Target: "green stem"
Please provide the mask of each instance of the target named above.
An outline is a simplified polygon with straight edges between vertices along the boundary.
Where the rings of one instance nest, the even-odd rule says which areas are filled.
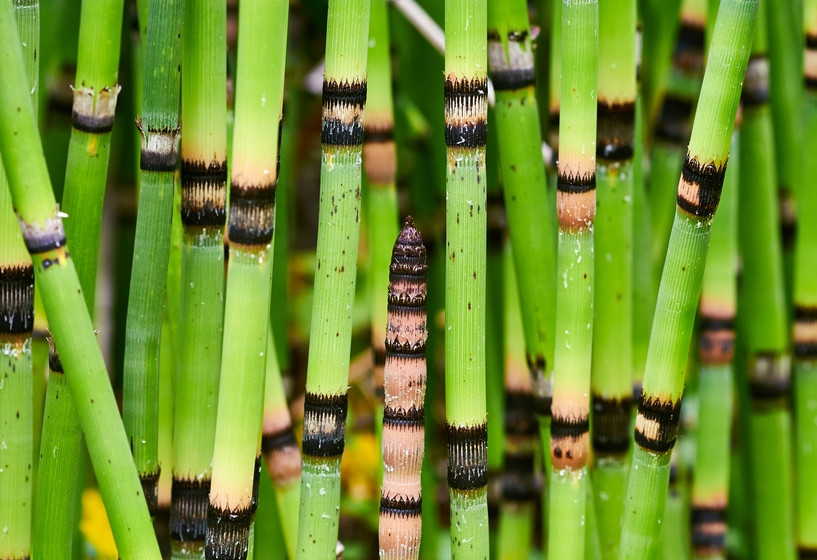
[[[152,2],[145,55],[145,79],[141,118],[138,122],[142,143],[140,161],[138,214],[137,218],[127,317],[123,382],[123,418],[150,512],[154,516],[157,506],[160,469],[158,449],[159,431],[159,361],[165,291],[170,245],[175,171],[178,163],[179,102],[180,92],[183,2],[178,0]]]
[[[700,293],[711,225],[719,201],[742,80],[745,71],[757,13],[757,0],[723,0],[719,11],[687,156],[678,188],[677,208],[658,296],[643,385],[635,427],[635,445],[624,511],[619,558],[648,558],[657,553],[668,482],[670,453],[676,441],[684,379],[696,306]]]
[[[483,558],[489,555],[487,496],[486,352],[485,348],[486,292],[486,199],[485,150],[487,131],[487,61],[486,48],[487,26],[486,2],[479,0],[446,0],[445,5],[445,133],[447,161],[446,190],[446,302],[445,387],[448,452],[448,482],[451,500],[451,544],[453,558]]]
[[[323,93],[321,188],[315,278],[306,386],[303,444],[303,464],[297,558],[303,559],[334,559],[338,533],[340,494],[340,460],[344,449],[349,357],[351,341],[352,317],[356,280],[360,214],[361,160],[363,137],[363,114],[366,97],[367,50],[370,2],[366,0],[330,0],[327,21],[327,37]]]

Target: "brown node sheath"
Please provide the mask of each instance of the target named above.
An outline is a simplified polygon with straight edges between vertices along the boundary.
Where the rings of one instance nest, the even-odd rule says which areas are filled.
[[[53,338],[48,337],[49,349],[49,369],[51,373],[64,374],[64,369],[60,359],[59,354],[56,348]]]
[[[476,426],[458,426],[446,425],[448,458],[447,473],[449,486],[452,490],[467,491],[482,489],[487,483],[487,423]]]
[[[487,138],[487,78],[460,79],[452,74],[447,76],[444,84],[445,108],[445,140],[447,148],[474,149],[485,147]]]
[[[735,332],[734,327],[734,317],[726,317],[710,316],[702,314],[700,320],[701,329],[698,347],[701,363],[707,365],[721,365],[731,363],[734,355]]]
[[[582,176],[570,175],[563,175],[560,169],[557,179],[557,208],[558,224],[561,229],[577,232],[588,228],[592,225],[595,218],[596,206],[596,182],[595,173],[590,173]]]
[[[160,469],[158,466],[155,473],[143,474],[139,476],[143,494],[145,498],[150,516],[155,518],[158,508],[158,485],[160,474]]]
[[[571,417],[554,414],[550,429],[551,436],[550,443],[550,451],[553,468],[557,470],[568,469],[577,471],[586,466],[588,455],[588,444],[589,420],[587,415],[579,417]]]
[[[610,161],[625,161],[633,158],[633,143],[635,112],[635,103],[631,101],[621,102],[608,102],[600,98],[597,107],[597,142],[596,153],[597,157]]]
[[[817,560],[817,548],[810,547],[802,545],[798,547],[798,556],[799,560]]]
[[[688,153],[682,169],[682,175],[678,186],[677,205],[686,213],[699,218],[710,218],[714,216],[720,200],[726,168],[726,161],[719,165],[712,162],[700,162]]]
[[[348,405],[347,394],[333,395],[325,395],[313,393],[307,391],[305,395],[302,451],[304,455],[320,459],[338,458],[342,455],[345,444],[345,437],[346,417]]]
[[[209,504],[209,495],[211,483],[209,478],[191,480],[174,476],[172,480],[170,518],[170,531],[171,539],[179,542],[204,543],[207,529],[207,515]]]
[[[495,30],[488,30],[488,52],[489,74],[496,91],[512,91],[532,87],[535,83],[535,73],[533,51],[530,44],[525,44],[529,33],[525,30],[515,31],[509,31],[507,35],[507,50],[499,33]]]
[[[332,146],[360,146],[363,142],[363,114],[367,93],[367,81],[339,82],[332,79],[323,81],[322,102],[322,119],[321,140],[322,144]]]
[[[767,54],[752,54],[749,59],[741,93],[741,101],[745,107],[758,107],[769,104],[769,63]]]
[[[703,557],[711,557],[722,556],[725,549],[725,545],[727,525],[725,507],[707,506],[701,506],[693,504],[691,512],[691,521],[692,543],[696,556]]]
[[[806,88],[810,90],[817,90],[817,35],[809,33],[806,36],[806,48],[804,56],[804,79]]]
[[[550,380],[546,375],[546,361],[543,355],[539,354],[533,356],[527,353],[526,360],[531,379],[531,384],[534,389],[533,396],[533,405],[535,414],[539,416],[551,416],[552,394],[552,388]]]
[[[681,398],[674,402],[662,400],[659,396],[647,396],[642,390],[635,423],[635,442],[644,449],[656,453],[662,453],[671,451],[677,438],[680,416]]]
[[[656,138],[660,139],[672,144],[683,145],[687,143],[691,135],[691,128],[692,124],[691,120],[693,106],[691,101],[670,93],[665,96],[659,116],[656,131]]]
[[[603,396],[594,394],[592,398],[593,422],[592,444],[595,451],[604,454],[619,454],[626,453],[629,448],[629,435],[632,401],[629,396],[622,398],[607,398]]]
[[[136,125],[141,135],[140,169],[144,171],[161,172],[173,172],[178,165],[179,159],[178,139],[180,128],[171,129],[167,128],[144,127],[141,118],[136,118]]]
[[[817,306],[812,306],[796,305],[795,310],[795,317],[793,331],[794,353],[797,358],[805,360],[813,360],[817,359]]]
[[[530,391],[506,388],[505,399],[505,411],[504,426],[506,435],[505,444],[504,469],[501,481],[501,493],[504,501],[519,502],[532,501],[535,497],[535,485],[533,476],[534,460],[534,454],[536,447],[537,424],[534,412],[534,398]]]
[[[286,416],[286,423],[276,428],[267,429],[266,421],[262,438],[262,450],[268,470],[276,487],[282,487],[295,480],[300,476],[302,463],[300,451],[297,445],[287,410],[283,410]]]
[[[57,207],[52,216],[45,220],[44,224],[40,224],[36,222],[28,223],[18,216],[18,220],[26,247],[31,255],[39,254],[59,249],[65,246],[66,242],[65,232],[61,217]]]
[[[275,199],[277,181],[259,185],[244,185],[234,179],[230,186],[230,196],[228,232],[230,242],[248,246],[260,246],[264,247],[272,241],[274,229]]]
[[[755,402],[753,404],[762,406],[776,400],[788,397],[790,390],[791,361],[788,356],[783,355],[773,352],[760,352],[751,357],[748,367],[750,393]]]
[[[74,129],[93,134],[101,134],[110,132],[113,128],[117,99],[121,86],[115,85],[111,87],[105,87],[100,90],[98,95],[94,94],[94,89],[90,87],[83,87],[73,88],[72,125]]]
[[[217,508],[208,503],[207,518],[207,529],[205,551],[205,557],[209,560],[247,560],[249,534],[254,514],[252,507],[233,510]]]
[[[393,136],[393,126],[390,121],[383,124],[370,122],[373,120],[370,115],[363,135],[363,150],[364,168],[367,179],[371,185],[376,186],[391,184],[395,182],[396,166],[396,149]]]
[[[181,177],[182,191],[181,214],[182,222],[185,227],[223,227],[226,220],[226,200],[227,166],[226,162],[211,161],[209,164],[202,161],[183,160]]]
[[[699,75],[703,72],[704,62],[705,30],[705,23],[700,21],[695,21],[690,18],[684,18],[681,23],[673,57],[673,65],[679,71],[687,75]]]
[[[11,338],[18,338],[31,335],[34,325],[34,266],[30,263],[0,265],[0,340]]]

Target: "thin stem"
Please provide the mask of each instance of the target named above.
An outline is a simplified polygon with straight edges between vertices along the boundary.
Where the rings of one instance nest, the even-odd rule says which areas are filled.
[[[340,460],[344,449],[349,358],[354,297],[356,281],[360,212],[361,163],[363,136],[363,115],[366,98],[366,76],[370,2],[366,0],[330,0],[328,8],[326,58],[323,88],[321,189],[315,279],[306,385],[303,443],[303,463],[297,557],[303,559],[334,558],[338,536],[340,489]]]
[[[723,0],[719,11],[687,156],[678,186],[677,208],[658,296],[643,385],[635,426],[635,445],[625,505],[619,558],[649,558],[657,552],[669,474],[669,459],[676,440],[685,372],[696,306],[700,293],[711,225],[719,201],[743,76],[745,71],[757,13],[757,0]]]

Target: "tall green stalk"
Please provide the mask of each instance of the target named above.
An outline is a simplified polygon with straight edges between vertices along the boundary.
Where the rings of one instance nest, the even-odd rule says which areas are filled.
[[[707,0],[684,0],[681,6],[681,23],[671,69],[655,131],[655,144],[650,154],[650,204],[652,227],[654,275],[660,279],[674,216],[674,200],[676,193],[676,180],[682,168],[685,154],[685,147],[689,140],[692,126],[693,109],[700,91],[704,65],[704,53],[707,11]]]
[[[811,405],[817,401],[817,186],[817,157],[803,157],[803,183],[798,192],[798,226],[795,250],[794,271],[794,322],[793,333],[794,353],[795,451],[797,511],[797,542],[801,557],[817,556],[817,502],[808,497],[817,495],[817,408]],[[804,4],[804,20],[806,32],[805,56],[804,137],[807,141],[803,154],[814,154],[817,149],[817,0],[807,0]]]
[[[711,244],[704,273],[699,313],[701,334],[698,343],[700,366],[698,388],[699,405],[696,454],[693,467],[691,544],[695,558],[723,558],[725,554],[732,432],[733,392],[733,366],[737,278],[737,206],[739,182],[739,136],[737,131],[733,134],[730,158],[733,165],[725,174],[721,210],[712,228]]]
[[[534,55],[526,2],[522,0],[489,0],[488,5],[488,54],[489,72],[497,97],[495,112],[499,144],[499,159],[510,238],[514,248],[514,264],[520,299],[525,303],[521,308],[526,358],[534,386],[536,412],[543,423],[548,421],[552,391],[550,378],[553,365],[555,292],[553,226],[553,209],[549,203],[546,174],[541,159],[542,138],[535,88]],[[542,449],[548,445],[545,438]]]
[[[272,326],[270,324],[267,340],[264,402],[264,411],[262,423],[262,450],[269,475],[275,487],[276,504],[288,557],[294,559],[296,554],[298,526],[298,516],[294,514],[299,504],[302,460],[301,453],[294,436],[292,422],[284,390]]]
[[[32,462],[34,458],[33,415],[33,397],[32,336],[34,328],[34,271],[14,211],[5,171],[0,164],[0,430],[3,440],[0,450],[0,495],[4,504],[0,511],[0,558],[15,560],[28,559],[31,551],[33,481]],[[14,16],[25,63],[26,79],[33,97],[37,92],[37,79],[38,65],[36,53],[39,47],[39,4],[37,0],[14,1]]]
[[[297,557],[303,559],[334,558],[338,534],[340,491],[340,462],[344,447],[349,360],[353,306],[356,281],[360,212],[361,158],[363,138],[363,114],[366,98],[366,74],[370,3],[366,0],[330,0],[328,9],[326,55],[323,87],[321,189],[315,279],[307,372],[303,440],[303,463]]]
[[[36,279],[42,289],[44,305],[57,346],[63,349],[61,356],[78,416],[87,440],[88,448],[120,555],[129,558],[159,558],[159,552],[134,464],[130,458],[127,441],[73,262],[66,245],[64,227],[53,196],[39,139],[10,2],[5,2],[0,10],[0,56],[6,61],[5,78],[0,86],[0,146],[24,240],[33,260]]]
[[[159,362],[165,292],[170,245],[175,173],[178,163],[179,103],[180,92],[183,8],[183,0],[152,1],[145,54],[145,73],[141,116],[137,124],[141,133],[138,211],[128,304],[123,381],[123,418],[150,512],[154,516],[157,506],[160,470],[159,457]]]
[[[527,559],[533,544],[536,492],[534,473],[535,456],[537,452],[537,431],[532,382],[525,359],[525,347],[519,291],[515,273],[511,244],[506,239],[503,262],[505,279],[504,298],[506,353],[504,367],[504,396],[505,400],[504,427],[505,431],[503,471],[500,483],[501,493],[498,534],[498,558],[504,560]]]
[[[371,7],[370,41],[368,53],[368,77],[367,124],[364,135],[363,162],[365,175],[369,190],[367,217],[371,260],[369,270],[369,294],[371,309],[371,337],[374,356],[373,377],[378,408],[383,406],[383,381],[386,347],[387,300],[384,296],[388,289],[388,275],[391,246],[398,233],[398,215],[397,193],[395,185],[396,171],[396,149],[394,141],[394,125],[389,31],[386,0],[373,0]],[[382,410],[377,410],[374,421],[382,426]]]
[[[445,376],[448,461],[448,480],[451,502],[451,544],[453,558],[483,558],[489,555],[487,496],[487,441],[485,325],[486,321],[486,242],[487,230],[485,156],[487,129],[487,16],[485,0],[446,0],[445,5],[445,134],[447,161],[446,190],[446,291]]]
[[[282,108],[288,15],[288,1],[244,0],[239,15],[238,72],[230,188],[229,251],[225,320],[212,481],[209,500],[206,558],[243,560],[247,558],[250,530],[256,509],[253,492],[264,399],[264,381],[268,336],[269,314],[255,311],[269,309],[271,284],[271,249],[274,229],[275,195],[278,178],[279,135]]]
[[[183,124],[181,220],[183,229],[181,279],[181,305],[180,334],[182,359],[175,386],[176,403],[174,423],[173,484],[171,510],[171,536],[174,558],[202,557],[206,532],[208,500],[210,490],[221,360],[224,287],[224,258],[223,235],[226,218],[227,146],[226,111],[226,0],[210,0],[187,4],[184,13],[184,40],[182,58],[182,120]]]
[[[635,426],[635,445],[625,504],[619,558],[649,558],[657,553],[669,475],[669,459],[676,440],[684,379],[696,305],[700,294],[711,225],[720,198],[730,141],[757,14],[757,0],[723,0],[719,11],[687,156],[678,187],[677,208],[660,287],[647,360],[645,376]]]
[[[739,302],[739,331],[744,352],[750,399],[748,442],[750,458],[750,486],[753,504],[755,545],[760,557],[795,558],[793,523],[791,424],[789,401],[791,364],[788,349],[789,330],[778,205],[775,159],[768,156],[774,152],[772,116],[769,101],[767,42],[764,10],[777,9],[764,2],[760,7],[758,25],[742,93],[743,113],[741,128],[741,185],[739,230],[742,267],[741,295]]]
[[[592,441],[595,461],[593,475],[594,506],[597,514],[601,549],[604,558],[615,558],[618,553],[620,526],[627,477],[630,423],[632,406],[633,354],[633,312],[634,174],[633,165],[636,87],[636,2],[632,0],[602,1],[599,6],[598,88],[597,175],[597,211],[594,225],[595,241],[595,272],[601,280],[594,288],[594,325],[592,355],[592,396],[593,414]]]
[[[593,335],[594,236],[593,227],[596,210],[596,152],[598,41],[598,0],[564,0],[562,4],[561,89],[557,194],[557,209],[559,229],[556,280],[557,299],[550,456],[553,469],[550,476],[548,534],[555,538],[548,538],[548,558],[584,558],[586,534],[584,519],[587,507],[587,492],[591,366]]]

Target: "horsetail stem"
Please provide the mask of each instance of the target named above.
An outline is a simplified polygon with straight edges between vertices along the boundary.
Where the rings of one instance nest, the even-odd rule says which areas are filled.
[[[321,189],[315,278],[305,399],[300,517],[298,535],[298,558],[334,558],[338,534],[340,487],[340,460],[344,449],[349,357],[351,338],[352,314],[356,281],[360,211],[360,163],[363,139],[363,113],[366,100],[366,76],[370,2],[366,0],[330,0],[327,21],[327,40],[323,88]]]
[[[271,324],[267,339],[265,386],[264,397],[265,401],[262,425],[262,441],[261,446],[268,472],[274,484],[278,510],[288,557],[294,559],[296,554],[298,526],[298,516],[293,514],[299,505],[301,470],[302,464],[301,453],[294,436],[292,422],[285,394]]]
[[[264,379],[270,315],[253,311],[269,309],[271,284],[270,251],[273,238],[276,187],[278,180],[279,132],[282,108],[288,15],[288,2],[281,0],[275,2],[244,0],[239,15],[238,73],[230,188],[229,251],[225,321],[212,479],[209,500],[206,558],[241,560],[247,559],[250,531],[255,512],[258,468],[256,464],[264,402]]]
[[[446,0],[445,5],[445,135],[447,159],[446,192],[446,308],[445,380],[448,459],[448,482],[451,500],[451,545],[454,558],[488,557],[486,380],[485,329],[486,305],[486,201],[485,150],[487,131],[487,63],[486,48],[487,26],[486,2],[482,0]]]
[[[549,75],[548,80],[549,90],[548,113],[548,142],[553,152],[553,161],[547,162],[552,168],[556,167],[559,144],[561,81],[562,18],[562,2],[558,0],[551,0],[551,25],[549,52],[550,56],[549,63]]]
[[[693,107],[700,90],[704,64],[704,53],[707,9],[706,0],[684,0],[681,6],[680,28],[672,65],[655,132],[655,145],[651,153],[650,204],[652,219],[652,258],[656,277],[660,278],[674,217],[675,182],[682,168],[685,154],[684,147],[689,141],[692,124]]]
[[[65,230],[52,192],[38,134],[10,2],[5,2],[0,10],[0,54],[6,62],[6,79],[0,85],[0,106],[3,112],[0,122],[0,146],[24,240],[33,260],[36,279],[42,289],[43,301],[57,346],[63,349],[61,359],[68,374],[68,383],[87,442],[90,455],[120,554],[128,558],[159,558],[159,553],[135,467],[130,457],[126,437],[76,273],[65,242]]]
[[[792,31],[802,29],[800,22],[801,13],[797,13],[800,2],[771,3],[772,8],[766,10],[764,25],[767,29],[769,42],[768,57],[768,69],[769,103],[771,108],[773,131],[773,152],[776,163],[776,177],[779,205],[781,236],[784,252],[784,269],[786,276],[787,299],[791,300],[791,260],[794,247],[796,226],[799,221],[794,213],[802,183],[802,120],[804,95],[801,79],[804,57],[801,34]]]
[[[599,3],[599,40],[598,123],[596,153],[598,163],[596,196],[598,207],[594,224],[594,252],[605,257],[595,260],[595,274],[602,280],[595,285],[593,302],[594,322],[592,353],[592,396],[593,418],[592,443],[596,461],[594,475],[594,505],[597,515],[601,548],[605,558],[616,558],[618,551],[620,525],[627,475],[627,456],[632,403],[633,353],[633,204],[634,190],[633,149],[636,91],[636,3],[632,0],[618,0]]]
[[[0,558],[11,560],[28,559],[32,548],[32,492],[34,448],[33,426],[34,422],[33,394],[32,339],[34,327],[34,269],[17,222],[5,170],[0,163],[0,420],[3,442],[0,446],[0,495],[4,504],[0,511]],[[37,91],[38,62],[35,54],[39,48],[39,5],[37,0],[16,0],[14,4],[14,15],[25,62],[26,80],[33,96]]]
[[[561,93],[557,193],[557,209],[559,228],[557,266],[556,338],[555,343],[550,457],[553,468],[550,478],[548,534],[560,537],[548,539],[548,556],[555,558],[583,558],[585,549],[585,526],[583,522],[587,504],[587,469],[589,430],[591,357],[593,326],[593,285],[594,281],[593,228],[596,205],[596,114],[598,1],[563,0],[562,4]]]
[[[370,39],[368,57],[368,79],[367,124],[364,134],[363,154],[364,173],[369,186],[368,217],[371,261],[369,269],[369,290],[371,306],[371,337],[374,356],[373,376],[378,407],[382,406],[387,312],[387,300],[383,297],[389,286],[388,276],[391,240],[396,238],[398,233],[397,198],[395,183],[396,161],[392,90],[392,76],[389,49],[390,44],[386,0],[373,0],[371,8]],[[380,423],[381,415],[378,409],[375,422]]]
[[[504,372],[504,396],[505,400],[504,425],[505,432],[503,473],[500,481],[501,495],[499,526],[497,533],[499,557],[505,560],[528,558],[532,543],[535,512],[536,487],[534,477],[534,466],[537,449],[537,431],[532,381],[525,359],[525,346],[519,292],[516,279],[511,244],[506,240],[503,257],[505,282],[504,295],[506,353]]]
[[[183,230],[181,282],[181,368],[176,379],[176,405],[174,422],[173,481],[171,501],[171,538],[174,558],[201,557],[206,534],[208,499],[210,490],[221,358],[224,285],[224,259],[223,234],[226,217],[226,71],[225,58],[226,8],[225,0],[211,0],[187,4],[184,15],[184,39],[182,55],[182,119],[183,125],[181,189],[182,193],[180,213]]]
[[[699,312],[700,332],[698,347],[700,364],[698,392],[699,400],[697,444],[693,470],[691,525],[691,543],[695,558],[722,558],[725,554],[732,429],[733,391],[733,362],[735,335],[735,326],[737,254],[737,214],[739,155],[739,135],[736,129],[732,140],[730,158],[732,165],[726,172],[718,217],[712,227],[711,244],[704,272]]]
[[[160,470],[158,446],[159,361],[165,291],[170,245],[175,171],[178,164],[179,100],[180,92],[183,4],[182,0],[154,1],[150,11],[145,59],[145,79],[141,117],[137,122],[141,135],[139,200],[128,306],[123,382],[123,418],[151,516],[156,514]]]
[[[424,452],[424,401],[426,381],[425,345],[427,336],[426,321],[426,250],[419,232],[409,216],[394,245],[390,267],[388,294],[388,322],[386,330],[385,399],[382,446],[383,480],[380,504],[379,539],[380,559],[404,559],[419,558],[422,514],[421,483],[420,478]]]
[[[489,0],[488,5],[488,53],[489,73],[496,92],[496,123],[499,139],[499,160],[504,189],[505,206],[513,251],[515,271],[521,299],[526,303],[521,308],[526,357],[534,387],[534,407],[541,418],[549,417],[551,395],[550,372],[553,366],[555,263],[552,222],[553,209],[549,205],[545,169],[541,161],[541,138],[539,113],[535,90],[534,56],[526,3],[522,0],[505,1]],[[542,441],[544,449],[548,441]]]
[[[657,551],[661,526],[658,522],[664,513],[670,454],[676,439],[684,377],[695,309],[700,292],[712,220],[720,198],[730,141],[748,56],[746,45],[751,43],[757,11],[757,0],[722,0],[718,15],[687,156],[678,186],[677,208],[660,287],[647,360],[645,376],[635,426],[635,446],[624,511],[619,558],[647,558]]]
[[[88,309],[92,312],[94,299],[102,209],[110,152],[110,140],[118,95],[121,88],[118,82],[118,73],[123,5],[123,0],[92,0],[83,3],[81,9],[76,79],[73,87],[72,128],[61,209],[68,215],[65,224],[66,234],[71,240],[78,273]]]
[[[49,372],[43,424],[34,508],[35,513],[32,531],[32,558],[70,558],[72,554],[74,534],[74,510],[77,494],[77,475],[82,449],[82,434],[63,368],[52,339],[49,339]]]
[[[817,503],[809,497],[817,494],[817,411],[810,404],[817,400],[817,281],[817,190],[817,158],[803,157],[803,181],[798,193],[798,224],[794,260],[794,323],[793,328],[794,362],[795,428],[795,455],[797,478],[796,497],[797,495],[798,545],[801,558],[817,556]],[[804,154],[814,154],[817,147],[817,0],[804,1],[805,46],[804,80],[806,88],[804,96],[805,140]]]
[[[774,151],[772,118],[770,105],[765,10],[777,9],[761,1],[755,38],[742,92],[743,112],[741,128],[741,185],[739,230],[742,267],[741,297],[739,303],[740,333],[745,354],[750,400],[749,420],[750,488],[754,504],[755,542],[760,556],[791,558],[796,556],[793,539],[793,499],[791,481],[791,422],[789,405],[791,359],[788,353],[788,322],[776,180],[775,159],[766,156]]]

